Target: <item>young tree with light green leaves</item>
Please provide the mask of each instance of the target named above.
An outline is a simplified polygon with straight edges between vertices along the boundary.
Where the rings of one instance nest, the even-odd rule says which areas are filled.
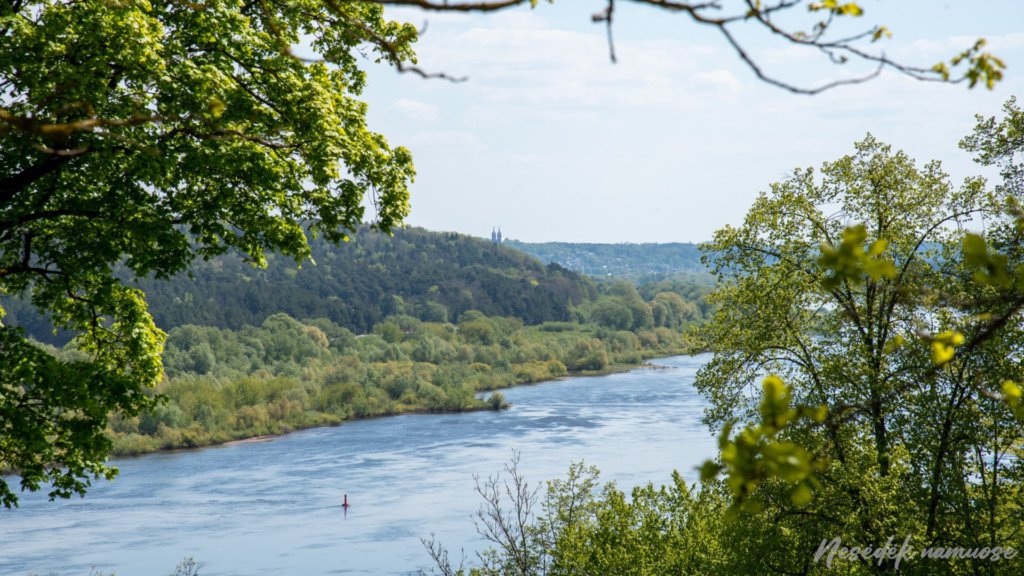
[[[754,550],[743,570],[774,573],[805,573],[820,543],[837,537],[850,545],[876,545],[910,536],[914,546],[1022,547],[1024,468],[1019,457],[1024,446],[1024,429],[1001,390],[1022,378],[1024,282],[993,283],[984,272],[1021,262],[1020,221],[1013,216],[1018,196],[1011,183],[988,190],[983,179],[972,179],[955,188],[935,161],[922,166],[870,136],[857,144],[855,153],[813,170],[800,170],[759,197],[740,227],[720,229],[706,247],[721,285],[711,297],[719,312],[700,330],[701,340],[715,355],[697,376],[696,385],[710,400],[708,422],[723,431],[720,460],[704,465],[705,479],[724,471],[736,505],[738,542]],[[976,559],[900,566],[901,573],[1017,573],[1021,561],[987,562]],[[881,563],[852,563],[851,574],[892,571],[892,559]],[[991,150],[999,141],[980,127],[974,138],[975,151]],[[985,236],[966,232],[984,223]],[[735,421],[752,424],[732,434]],[[770,373],[761,391],[754,385]]]

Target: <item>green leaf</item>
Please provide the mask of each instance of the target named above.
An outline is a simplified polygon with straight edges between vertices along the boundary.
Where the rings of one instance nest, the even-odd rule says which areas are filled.
[[[824,242],[820,247],[820,255],[816,263],[828,273],[821,283],[828,290],[834,290],[844,282],[850,282],[856,285],[863,284],[865,275],[876,282],[883,278],[894,278],[896,274],[895,264],[883,255],[889,244],[883,239],[876,239],[865,251],[864,244],[867,238],[867,232],[864,225],[848,226],[843,232],[841,241],[837,247]]]
[[[700,478],[701,482],[708,482],[714,479],[722,471],[722,466],[712,461],[708,460],[703,463],[700,467]]]
[[[931,342],[932,362],[936,365],[942,365],[952,360],[956,352],[955,348],[963,344],[964,340],[964,336],[959,332],[951,330],[947,330],[933,337]]]
[[[805,506],[810,503],[813,498],[813,492],[807,484],[801,483],[795,488],[791,494],[791,500],[794,506],[801,507]]]
[[[877,41],[882,38],[891,38],[892,34],[890,30],[885,26],[878,26],[872,34],[872,42]]]

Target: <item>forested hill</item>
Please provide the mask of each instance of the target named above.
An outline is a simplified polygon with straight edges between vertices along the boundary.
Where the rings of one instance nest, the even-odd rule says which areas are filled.
[[[140,284],[158,326],[166,330],[188,323],[236,330],[246,324],[256,326],[273,313],[283,312],[295,318],[326,318],[357,333],[364,333],[389,315],[406,314],[428,321],[454,321],[462,313],[473,308],[489,316],[516,316],[527,324],[569,320],[569,308],[597,295],[590,279],[556,265],[545,265],[524,253],[465,235],[408,228],[389,236],[366,229],[354,235],[349,243],[335,246],[322,240],[310,241],[315,265],[306,261],[299,269],[291,258],[272,256],[266,269],[255,269],[233,254],[194,264],[191,277],[183,274],[166,281],[147,280]],[[23,325],[36,339],[59,343],[67,338],[53,338],[47,323],[34,315],[25,303],[5,301],[6,324]]]
[[[470,236],[412,228],[396,231],[393,237],[365,229],[354,235],[351,241],[338,247],[319,239],[311,242],[315,265],[308,263],[297,269],[294,260],[274,256],[265,270],[254,269],[236,256],[224,256],[199,265],[193,270],[193,280],[184,275],[167,282],[146,282],[142,286],[158,325],[166,329],[187,323],[239,329],[244,324],[259,325],[268,315],[282,311],[296,318],[326,318],[357,333],[365,333],[390,314],[407,314],[429,321],[448,321],[473,308],[491,316],[516,316],[528,324],[568,319],[569,306],[590,298],[595,290],[588,279],[555,265],[546,266],[531,257]]]
[[[700,262],[701,255],[696,243],[639,244],[627,243],[614,244],[553,242],[541,243],[527,243],[514,240],[507,240],[502,244],[531,255],[546,263],[554,263],[573,271],[594,276],[637,277],[648,275],[661,275],[688,272],[704,273],[706,269]]]

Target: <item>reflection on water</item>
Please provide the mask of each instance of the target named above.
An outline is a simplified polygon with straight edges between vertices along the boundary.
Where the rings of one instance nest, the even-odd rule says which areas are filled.
[[[695,482],[697,464],[714,454],[715,441],[701,422],[703,402],[690,383],[706,355],[655,360],[667,369],[644,369],[596,378],[578,378],[503,391],[512,408],[506,411],[440,415],[413,415],[354,422],[338,427],[307,430],[269,441],[155,455],[116,462],[122,473],[113,483],[97,482],[86,498],[50,503],[41,495],[22,495],[21,509],[0,510],[0,573],[18,575],[30,573],[87,576],[92,568],[125,576],[165,576],[186,555],[199,560],[203,576],[304,574],[397,574],[427,567],[429,560],[418,539],[434,533],[455,553],[464,547],[468,556],[481,544],[469,516],[478,508],[473,475],[486,476],[500,470],[514,449],[522,452],[520,467],[533,483],[564,475],[570,462],[582,459],[601,468],[603,480],[614,480],[624,489],[649,481],[665,483],[674,468]],[[346,493],[352,506],[346,511],[341,504]]]

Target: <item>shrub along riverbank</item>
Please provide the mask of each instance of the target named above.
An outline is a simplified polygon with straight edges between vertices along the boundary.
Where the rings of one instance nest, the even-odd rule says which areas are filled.
[[[195,447],[325,425],[336,425],[346,420],[418,412],[446,412],[503,408],[506,402],[499,392],[483,397],[478,393],[575,374],[596,374],[639,364],[646,358],[687,352],[681,331],[662,327],[629,331],[572,322],[551,322],[525,328],[517,318],[488,317],[472,310],[462,315],[457,324],[428,322],[406,316],[393,316],[377,324],[369,335],[357,335],[326,319],[298,321],[284,314],[271,315],[258,327],[247,326],[237,331],[210,327],[183,326],[170,331],[164,357],[166,377],[156,391],[165,399],[153,413],[130,418],[113,415],[108,432],[113,442],[112,455],[131,455],[167,449]]]

